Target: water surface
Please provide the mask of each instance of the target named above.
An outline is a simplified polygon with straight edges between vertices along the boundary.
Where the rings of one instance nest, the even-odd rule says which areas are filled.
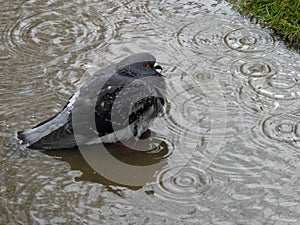
[[[0,99],[1,103],[0,110],[0,224],[129,224],[298,224],[300,216],[299,196],[300,174],[299,152],[300,142],[300,103],[299,99],[300,61],[299,54],[287,48],[269,32],[250,22],[232,10],[227,4],[214,1],[131,1],[83,1],[69,2],[57,0],[49,1],[0,1]],[[89,79],[94,72],[131,54],[145,51],[152,53],[164,68],[169,102],[165,112],[151,127],[152,139],[148,142],[150,151],[142,153],[133,153],[118,147],[108,147],[111,154],[120,161],[137,166],[157,165],[156,169],[142,175],[144,184],[137,186],[116,182],[96,173],[82,157],[79,151],[51,152],[46,153],[21,148],[14,137],[15,132],[30,127],[60,111],[71,94]],[[133,174],[124,174],[125,178],[132,179]]]

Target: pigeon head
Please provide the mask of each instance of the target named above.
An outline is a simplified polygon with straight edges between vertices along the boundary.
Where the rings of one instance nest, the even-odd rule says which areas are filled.
[[[155,65],[156,61],[155,57],[152,55],[148,53],[137,53],[139,54],[134,54],[124,59],[119,63],[118,64],[117,68],[118,72],[120,75],[134,78],[140,78],[150,76],[162,76],[158,71],[157,73],[157,69],[162,70],[162,67],[159,65]]]

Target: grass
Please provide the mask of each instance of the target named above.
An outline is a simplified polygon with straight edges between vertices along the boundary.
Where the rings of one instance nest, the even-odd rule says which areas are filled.
[[[260,24],[264,27],[273,29],[277,33],[291,44],[295,44],[299,45],[300,41],[300,0],[231,0],[230,2],[236,6],[241,12],[246,14],[253,18],[257,19]]]

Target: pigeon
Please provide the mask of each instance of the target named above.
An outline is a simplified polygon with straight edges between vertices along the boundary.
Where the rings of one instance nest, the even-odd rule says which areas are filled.
[[[118,63],[106,67],[95,73],[91,80],[84,85],[71,96],[61,112],[30,129],[17,132],[17,137],[20,143],[31,149],[50,150],[67,149],[74,148],[82,144],[90,145],[100,143],[113,143],[125,141],[133,138],[138,140],[149,128],[154,119],[163,113],[166,100],[166,90],[164,77],[161,73],[162,67],[156,63],[155,57],[148,53],[138,53],[129,56]]]

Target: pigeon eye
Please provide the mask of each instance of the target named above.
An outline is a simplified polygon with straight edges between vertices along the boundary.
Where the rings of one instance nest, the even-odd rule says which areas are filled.
[[[145,69],[149,67],[149,64],[145,63],[144,65],[143,63],[143,66]]]

